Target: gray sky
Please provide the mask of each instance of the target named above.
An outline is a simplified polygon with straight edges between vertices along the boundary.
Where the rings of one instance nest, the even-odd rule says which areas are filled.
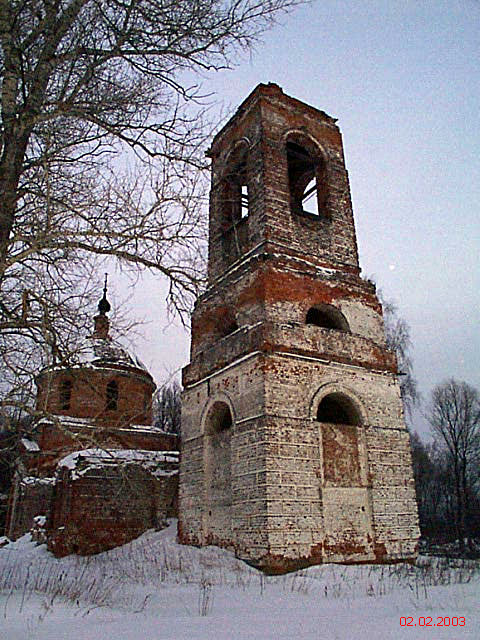
[[[373,277],[389,299],[394,299],[411,328],[415,369],[422,393],[427,396],[433,385],[450,376],[464,380],[480,389],[479,291],[480,187],[480,3],[476,0],[371,0],[319,0],[287,17],[265,36],[252,55],[240,59],[236,69],[204,77],[205,90],[215,91],[225,107],[235,108],[259,82],[276,82],[287,93],[336,117],[343,134],[347,167],[350,178],[362,273]],[[158,278],[148,277],[134,291],[130,304],[145,317],[144,337],[136,340],[136,349],[159,383],[188,361],[189,337],[177,321],[169,325],[165,311],[165,286]],[[116,288],[123,288],[124,278],[116,278]],[[415,426],[424,430],[419,417]]]

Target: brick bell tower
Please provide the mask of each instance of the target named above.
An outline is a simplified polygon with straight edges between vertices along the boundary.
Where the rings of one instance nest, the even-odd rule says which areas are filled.
[[[183,369],[182,447],[179,505],[179,539],[186,544],[213,544],[234,549],[238,556],[272,573],[324,562],[390,562],[415,559],[419,534],[408,432],[404,423],[394,354],[386,349],[381,306],[372,283],[360,278],[353,214],[340,132],[332,117],[287,95],[276,84],[260,84],[214,139],[209,153],[212,163],[209,240],[208,287],[197,303],[192,320],[191,363]]]

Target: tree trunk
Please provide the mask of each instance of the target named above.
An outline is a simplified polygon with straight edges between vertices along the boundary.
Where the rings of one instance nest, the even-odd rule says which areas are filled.
[[[28,140],[28,134],[24,134],[20,136],[13,136],[9,139],[5,140],[4,152],[0,162],[0,278],[3,274],[5,269],[8,253],[8,245],[15,217],[15,212],[18,198],[19,198],[18,188],[22,169],[23,159],[26,151]]]

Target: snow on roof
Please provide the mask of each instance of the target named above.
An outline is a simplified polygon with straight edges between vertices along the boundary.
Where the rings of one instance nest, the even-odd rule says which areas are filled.
[[[26,485],[52,485],[56,483],[56,478],[48,477],[42,477],[42,478],[34,476],[27,476],[21,479],[21,484],[25,486]]]
[[[62,415],[52,414],[51,415],[40,418],[36,424],[37,425],[44,424],[48,424],[59,423],[63,425],[76,426],[96,426],[91,418],[82,418]]]
[[[80,477],[91,469],[122,464],[138,464],[150,472],[156,477],[176,475],[178,473],[179,451],[161,451],[118,449],[108,449],[92,448],[71,453],[58,462],[57,469],[66,468],[72,471],[72,480]],[[162,468],[162,464],[168,468]]]
[[[93,428],[99,428],[92,418],[84,418],[68,416],[65,415],[51,414],[52,415],[41,417],[35,425],[59,423],[64,426],[69,426],[73,427],[77,426],[89,426]],[[139,425],[129,425],[125,427],[110,427],[116,431],[128,432],[135,431],[140,431],[164,435],[174,436],[177,435],[165,431],[152,425]]]
[[[30,440],[26,438],[21,438],[21,443],[27,451],[32,452],[36,452],[40,451],[40,448],[37,442]]]
[[[176,436],[179,434],[168,432],[160,428],[155,427],[155,425],[144,425],[138,424],[140,425],[131,425],[127,428],[122,428],[118,430],[136,430],[147,431],[152,433],[170,436]]]
[[[138,368],[148,373],[146,366],[143,363],[136,355],[132,353],[117,340],[94,337],[88,337],[75,357],[78,364],[94,364],[96,367],[111,364],[121,365]]]
[[[71,357],[71,364],[67,365],[63,364],[59,364],[45,367],[44,370],[53,371],[62,370],[66,368],[83,368],[106,369],[119,366],[134,368],[139,369],[150,375],[146,366],[138,357],[118,341],[110,338],[101,338],[88,336],[78,350]]]

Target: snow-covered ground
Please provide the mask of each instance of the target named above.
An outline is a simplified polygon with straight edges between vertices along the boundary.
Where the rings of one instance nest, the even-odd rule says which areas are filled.
[[[150,531],[131,543],[112,551],[87,558],[72,556],[58,560],[49,555],[44,545],[36,546],[27,536],[0,549],[0,639],[5,640],[270,640],[444,639],[480,638],[480,566],[478,562],[457,562],[455,566],[443,560],[422,558],[417,568],[406,565],[348,567],[337,565],[314,567],[284,576],[267,577],[238,560],[230,553],[214,547],[199,549],[178,545],[175,541],[175,522],[161,532]],[[412,626],[400,626],[411,620]]]

